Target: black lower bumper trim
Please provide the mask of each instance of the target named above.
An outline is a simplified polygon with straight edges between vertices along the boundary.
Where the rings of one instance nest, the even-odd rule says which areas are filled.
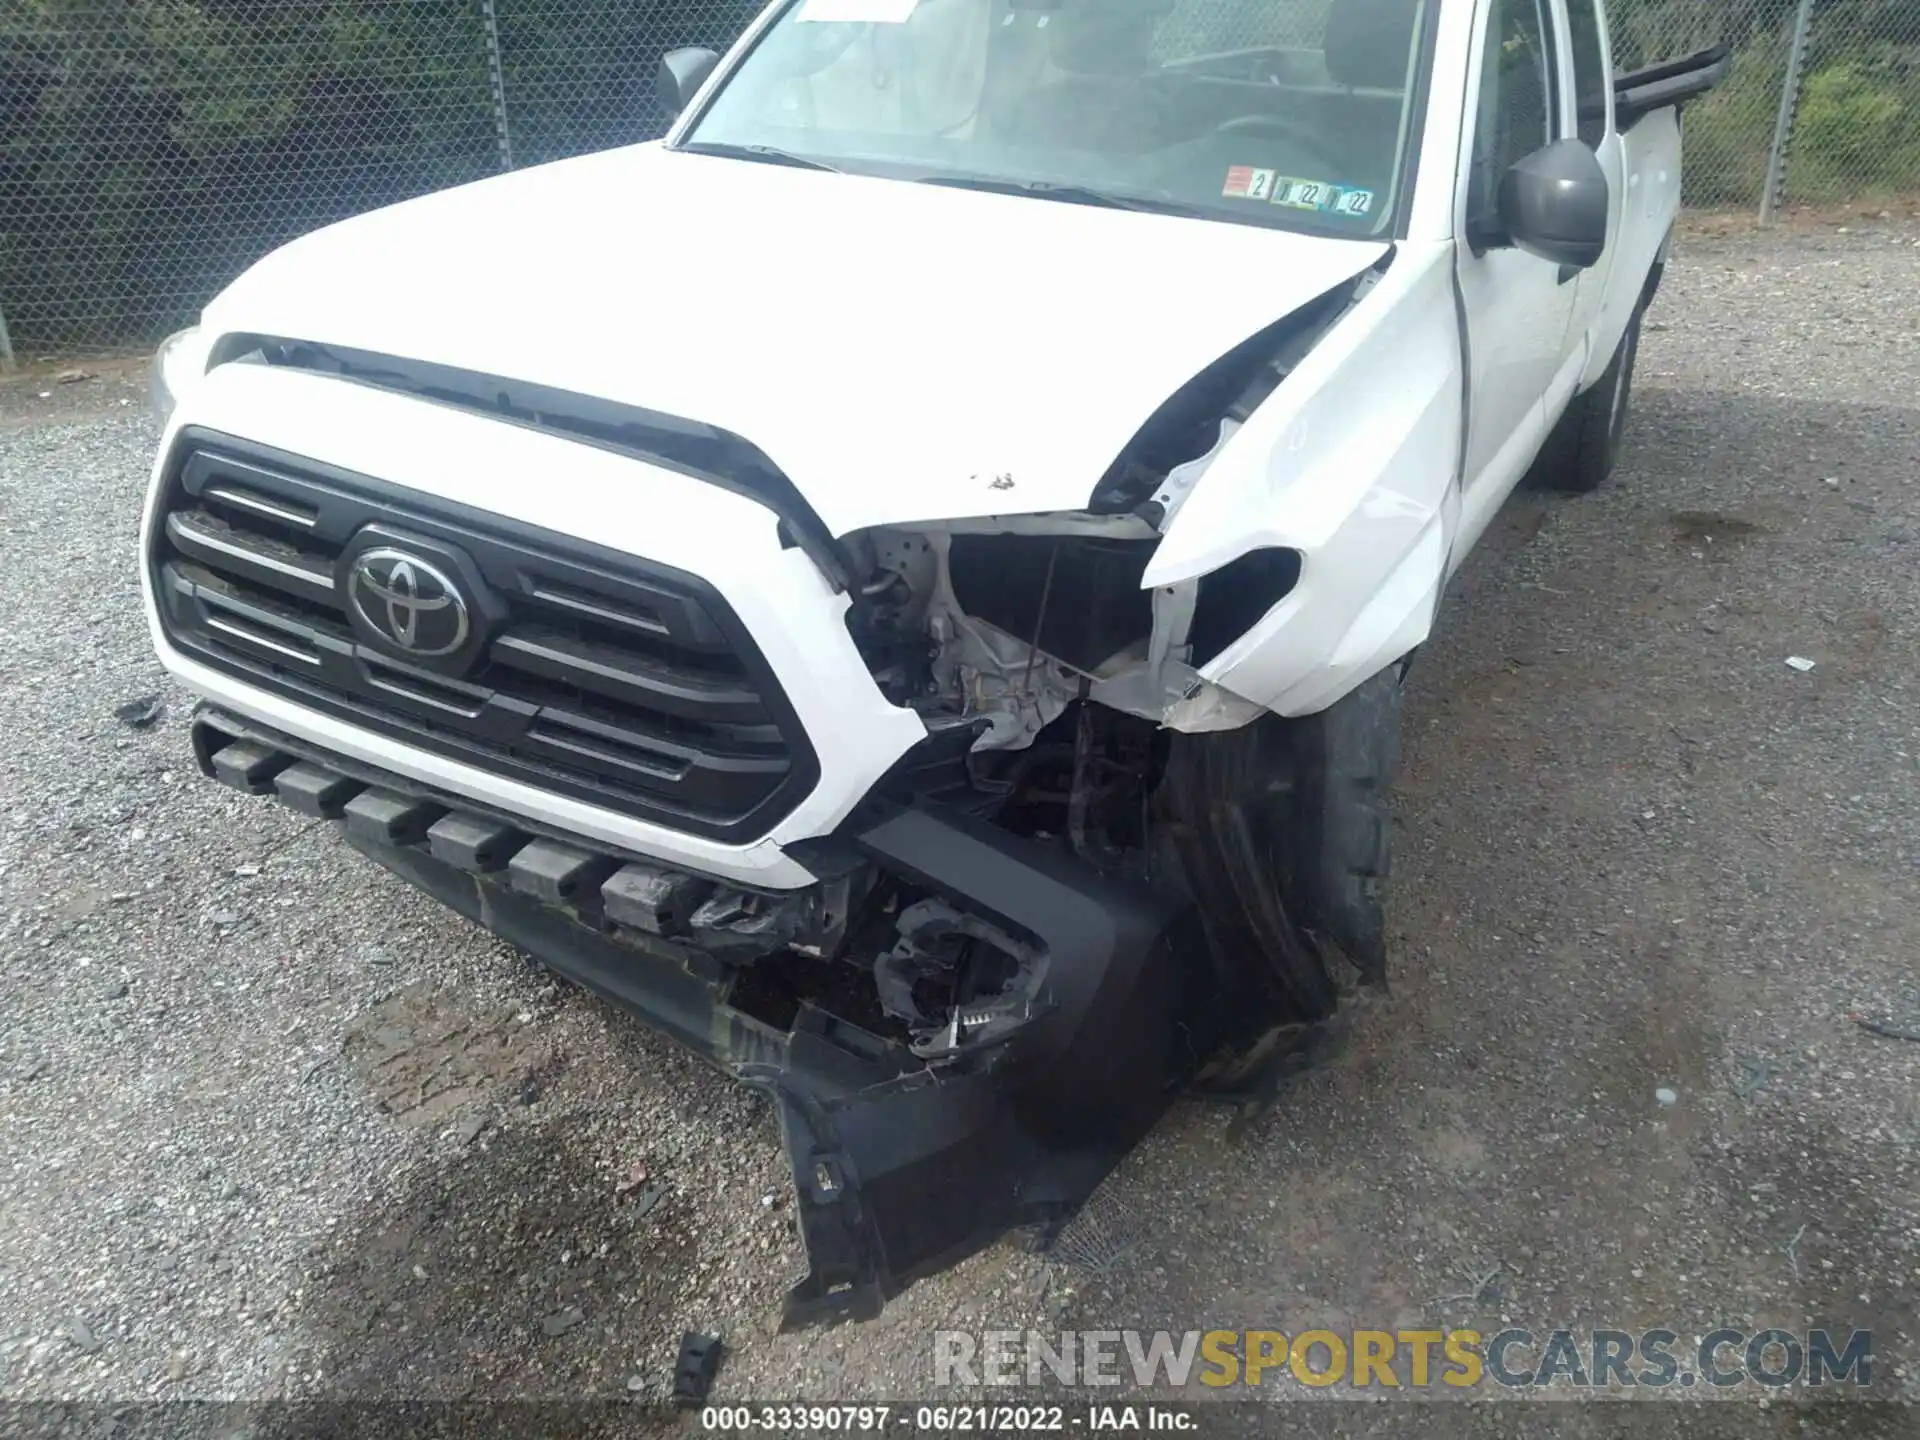
[[[221,749],[212,759],[216,774],[224,783],[252,794],[265,794],[273,789],[275,777],[292,763],[290,757],[253,742],[241,742]]]
[[[1108,879],[1064,850],[1022,839],[960,815],[910,809],[877,821],[850,837],[869,865],[1036,944],[1047,960],[1032,1019],[1006,1040],[930,1067],[898,1037],[883,1036],[805,1001],[784,1030],[730,1003],[743,968],[719,963],[685,943],[617,923],[596,893],[616,874],[608,858],[549,840],[498,834],[500,817],[472,818],[380,778],[343,807],[347,841],[383,866],[771,1096],[779,1111],[811,1270],[788,1297],[782,1328],[869,1318],[905,1286],[967,1257],[1016,1227],[1056,1223],[1071,1215],[1154,1122],[1212,1049],[1211,973],[1191,910]],[[196,725],[196,749],[212,774],[224,745],[264,743],[259,732],[222,716]],[[273,751],[291,763],[326,764],[309,753]],[[227,767],[243,785],[253,766]]]
[[[274,779],[275,793],[285,802],[300,812],[316,818],[337,819],[343,814],[346,804],[366,787],[352,779],[310,763],[296,763],[281,772]]]
[[[1209,977],[1187,912],[1113,883],[1064,851],[1021,839],[967,817],[916,810],[894,815],[857,837],[878,864],[1041,944],[1049,958],[1041,1016],[1000,1053],[969,1069],[919,1072],[880,1089],[837,1093],[810,1084],[804,1064],[782,1076],[745,1074],[779,1094],[812,1270],[788,1301],[788,1324],[871,1314],[904,1284],[957,1262],[1013,1228],[1057,1222],[1072,1214],[1147,1131],[1210,1049],[1201,1030]]]

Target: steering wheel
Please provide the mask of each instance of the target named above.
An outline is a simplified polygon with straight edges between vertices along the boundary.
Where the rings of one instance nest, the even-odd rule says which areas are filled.
[[[1285,139],[1304,153],[1305,159],[1318,168],[1319,174],[1300,178],[1323,179],[1335,184],[1341,180],[1344,164],[1332,155],[1322,137],[1303,123],[1272,115],[1243,115],[1227,121],[1215,128],[1218,135],[1261,134]]]

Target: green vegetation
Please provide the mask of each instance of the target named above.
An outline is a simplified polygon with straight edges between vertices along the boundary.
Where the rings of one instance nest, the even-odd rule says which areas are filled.
[[[1787,44],[1785,35],[1754,40],[1735,54],[1729,76],[1720,88],[1685,112],[1684,198],[1688,204],[1708,207],[1757,205],[1763,189],[1786,68]]]
[[[1913,0],[1816,0],[1804,64],[1802,93],[1788,158],[1785,190],[1790,200],[1820,203],[1920,188],[1920,5]],[[1623,66],[1644,63],[1723,39],[1734,49],[1734,64],[1727,83],[1687,113],[1686,200],[1698,206],[1754,206],[1760,200],[1787,67],[1796,0],[1610,0],[1617,54]]]
[[[483,177],[501,168],[485,33],[479,0],[0,0],[0,300],[21,349],[139,345],[189,320],[209,294],[267,249],[322,224],[426,191]],[[740,0],[496,0],[504,86],[517,165],[649,138],[661,129],[652,84],[660,53],[680,43],[725,44],[758,7]]]
[[[1796,200],[1825,201],[1920,188],[1920,42],[1903,48],[1880,43],[1854,58],[1837,60],[1811,74],[1801,99],[1787,174],[1788,194]]]

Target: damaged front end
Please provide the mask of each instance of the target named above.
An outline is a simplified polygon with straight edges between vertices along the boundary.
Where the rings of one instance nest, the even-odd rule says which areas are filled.
[[[1380,284],[1392,253],[1218,359],[1161,404],[1096,483],[1084,511],[997,515],[856,532],[842,541],[856,584],[846,624],[885,695],[918,715],[931,735],[880,786],[882,797],[910,806],[931,798],[1062,849],[1099,873],[1159,888],[1202,910],[1214,993],[1239,1022],[1222,1030],[1233,1072],[1273,1047],[1273,1027],[1329,1022],[1344,984],[1385,980],[1379,884],[1386,872],[1386,790],[1397,761],[1401,662],[1379,672],[1318,713],[1288,719],[1208,678],[1211,664],[1298,599],[1306,558],[1297,548],[1255,545],[1198,577],[1154,586],[1145,582],[1162,541],[1206,472],[1338,323]],[[1017,499],[1017,475],[992,480]]]
[[[1197,1086],[1246,1100],[1329,1033],[1344,992],[1367,975],[1378,936],[1371,841],[1385,830],[1352,823],[1382,791],[1361,776],[1374,753],[1336,754],[1321,723],[1266,720],[1234,731],[1186,736],[1077,699],[1023,751],[975,751],[979,721],[935,729],[836,836],[801,846],[818,883],[795,892],[751,892],[548,832],[209,707],[195,714],[194,749],[205,774],[339,824],[347,841],[371,859],[773,1098],[779,1114],[810,1271],[787,1297],[784,1328],[871,1318],[898,1291],[1020,1228],[1056,1233],[1181,1092]],[[1397,683],[1367,700],[1383,718],[1397,705]],[[1358,835],[1360,864],[1327,863]]]
[[[1064,1223],[1179,1091],[1197,1090],[1258,1107],[1283,1077],[1339,1041],[1357,993],[1386,982],[1381,886],[1387,872],[1387,790],[1397,762],[1402,666],[1390,667],[1318,714],[1288,720],[1203,678],[1202,669],[1294,594],[1304,559],[1295,549],[1258,548],[1195,580],[1152,588],[1142,582],[1165,530],[1214,457],[1381,271],[1366,273],[1226,356],[1163,405],[1100,482],[1084,512],[994,516],[855,532],[842,541],[855,582],[846,624],[883,693],[921,718],[929,737],[899,762],[838,839],[793,852],[819,874],[837,874],[849,849],[877,870],[889,932],[854,941],[848,958],[872,956],[873,996],[912,1060],[889,1084],[823,1096],[813,1078],[828,1055],[798,1033],[787,1063],[740,1070],[779,1096],[813,1272],[794,1295],[788,1318],[866,1313],[904,1280],[950,1264],[1011,1227]]]
[[[1304,559],[1296,549],[1259,547],[1195,579],[1149,588],[1142,581],[1173,517],[1214,458],[1379,273],[1371,270],[1225,356],[1163,405],[1074,513],[1020,513],[1018,475],[982,480],[1009,495],[1008,514],[793,538],[821,549],[855,649],[886,699],[917,717],[926,734],[830,833],[781,846],[815,881],[800,890],[756,890],[610,849],[331,753],[217,708],[195,716],[194,747],[205,773],[340,825],[349,843],[397,874],[770,1096],[781,1119],[810,1272],[787,1298],[785,1327],[873,1317],[892,1294],[1019,1228],[1056,1232],[1180,1093],[1197,1088],[1257,1102],[1292,1061],[1335,1033],[1347,997],[1385,974],[1378,885],[1385,873],[1385,795],[1398,737],[1399,673],[1383,671],[1322,713],[1287,720],[1205,678],[1201,670],[1295,594]]]
[[[1019,1227],[1056,1225],[1072,1214],[1203,1064],[1214,1032],[1213,1000],[1190,907],[1177,896],[1110,877],[1058,846],[940,805],[879,806],[809,859],[827,878],[799,893],[750,893],[545,834],[391,774],[366,769],[206,706],[194,719],[195,751],[206,774],[340,825],[348,842],[383,866],[771,1096],[780,1115],[810,1272],[787,1298],[785,1328],[873,1317],[892,1294]]]
[[[1267,707],[1210,681],[1204,670],[1293,596],[1302,576],[1304,555],[1288,546],[1254,545],[1195,578],[1153,587],[1144,582],[1157,552],[1195,488],[1239,433],[1328,334],[1377,287],[1394,259],[1390,251],[1379,262],[1247,339],[1198,373],[1156,408],[1091,489],[1082,510],[1030,513],[1021,509],[1021,479],[1013,473],[979,478],[1006,499],[1006,513],[858,530],[841,541],[847,567],[860,577],[847,618],[854,638],[888,699],[914,710],[933,728],[965,717],[984,724],[975,751],[1022,750],[1078,700],[1188,734],[1236,729],[1264,714]]]

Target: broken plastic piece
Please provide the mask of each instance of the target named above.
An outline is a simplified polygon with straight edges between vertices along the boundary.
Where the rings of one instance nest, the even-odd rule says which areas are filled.
[[[162,703],[158,695],[150,695],[132,700],[115,708],[115,717],[131,728],[143,729],[154,723],[161,713]]]
[[[1920,1043],[1920,1023],[1908,1026],[1880,1020],[1856,1013],[1847,1017],[1855,1024],[1870,1033],[1889,1039]]]
[[[775,952],[795,939],[806,916],[807,898],[800,896],[771,897],[721,888],[699,904],[685,923],[699,947],[716,957],[738,964]]]
[[[699,1405],[706,1399],[717,1373],[721,1357],[722,1343],[719,1337],[688,1332],[683,1335],[674,1375],[674,1398],[677,1405],[688,1406]]]
[[[676,931],[711,886],[697,878],[678,872],[661,871],[639,864],[628,864],[607,880],[600,891],[608,918],[615,923],[662,936]]]
[[[947,1058],[963,1048],[1002,1042],[1049,1007],[1036,1003],[1048,970],[1045,956],[981,919],[963,913],[939,900],[924,900],[903,911],[898,923],[899,943],[875,962],[875,979],[883,1010],[910,1023],[912,1053],[924,1059]],[[915,992],[925,984],[948,993],[947,1003],[930,1011]]]

